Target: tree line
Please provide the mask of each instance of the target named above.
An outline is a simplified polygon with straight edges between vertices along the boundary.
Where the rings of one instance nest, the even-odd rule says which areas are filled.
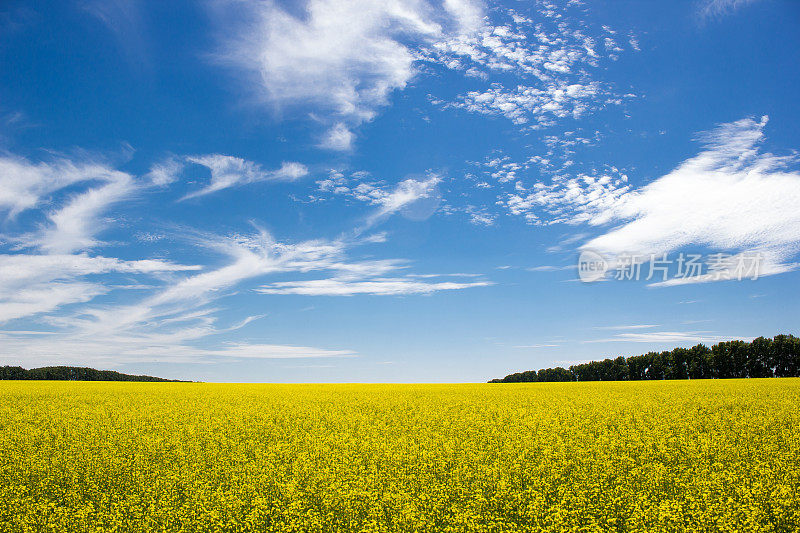
[[[676,348],[670,351],[652,352],[626,358],[622,356],[570,366],[568,369],[560,367],[514,373],[500,379],[491,379],[490,383],[584,381],[660,380],[669,379],[705,379],[791,377],[800,376],[800,338],[789,335],[778,335],[773,338],[758,337],[751,342],[736,340],[717,343],[709,348],[701,343],[691,348]]]
[[[27,370],[18,366],[2,366],[0,370],[0,380],[57,380],[80,381],[126,381],[149,382],[174,382],[181,381],[143,375],[132,375],[106,370],[97,370],[92,368],[63,366],[44,367]]]

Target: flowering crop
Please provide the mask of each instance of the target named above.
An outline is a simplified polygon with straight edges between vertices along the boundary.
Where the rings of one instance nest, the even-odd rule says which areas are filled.
[[[376,531],[462,532],[523,531],[798,531],[800,525],[800,378],[777,379],[454,385],[272,385],[157,383],[0,382],[0,532],[32,531]]]

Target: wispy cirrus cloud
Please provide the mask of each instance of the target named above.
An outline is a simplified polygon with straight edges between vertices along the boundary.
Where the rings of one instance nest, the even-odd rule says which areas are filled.
[[[134,179],[130,174],[114,169],[107,164],[94,161],[84,156],[73,160],[62,158],[34,163],[26,159],[10,156],[0,157],[0,211],[4,208],[11,218],[24,211],[36,208],[44,211],[45,221],[39,224],[39,229],[20,235],[5,235],[6,239],[24,249],[37,249],[46,253],[62,254],[91,249],[101,244],[94,237],[106,227],[101,218],[113,205],[131,197],[143,188],[143,184]],[[71,192],[79,186],[83,189],[78,192]]]
[[[55,254],[41,255],[19,254],[0,254],[0,277],[3,281],[4,287],[27,285],[47,281],[53,281],[88,275],[112,272],[127,273],[149,273],[200,270],[200,265],[183,265],[157,259],[123,260],[117,258],[98,256],[90,256],[82,252],[81,254]]]
[[[236,186],[259,182],[271,182],[294,181],[308,175],[309,171],[305,165],[297,162],[283,162],[279,168],[272,170],[265,170],[257,163],[237,157],[218,154],[208,154],[210,155],[192,156],[185,157],[187,161],[208,168],[211,173],[210,183],[201,189],[183,196],[182,200],[198,197]],[[156,179],[164,181],[172,168],[161,166],[151,171]]]
[[[372,179],[367,173],[357,172],[347,176],[339,171],[331,171],[329,177],[317,182],[318,192],[327,195],[340,196],[362,202],[376,207],[367,217],[359,231],[363,231],[397,213],[413,220],[424,220],[431,216],[440,205],[441,198],[439,187],[444,178],[435,173],[429,173],[423,177],[407,178],[394,184],[389,184],[381,180]],[[321,196],[312,196],[312,200],[318,200]]]
[[[263,294],[293,294],[311,296],[350,296],[362,294],[367,295],[388,295],[392,296],[422,294],[430,294],[441,291],[457,290],[488,286],[493,284],[487,281],[471,281],[465,282],[443,281],[436,282],[422,281],[414,278],[400,277],[363,279],[353,279],[346,277],[338,278],[334,278],[284,282],[277,282],[259,287],[256,291]]]
[[[703,0],[697,3],[697,15],[703,20],[719,17],[730,14],[744,7],[760,0]]]
[[[599,330],[626,330],[649,329],[654,328],[660,326],[657,324],[633,324],[629,325],[603,326],[597,326],[592,329]]]
[[[467,0],[447,0],[443,3],[414,0],[383,1],[379,0],[312,0],[292,10],[272,1],[236,5],[239,16],[236,20],[218,15],[224,46],[217,59],[251,74],[251,88],[265,104],[282,111],[299,109],[306,113],[311,110],[330,127],[320,145],[335,150],[349,150],[353,140],[352,128],[375,117],[379,109],[387,104],[392,92],[404,88],[417,72],[414,65],[420,47],[472,30],[480,23],[483,9],[479,2]],[[219,15],[230,13],[231,1],[221,0],[211,4]]]
[[[151,54],[145,14],[140,0],[78,0],[77,4],[103,24],[113,36],[117,44],[130,64],[138,69],[149,73],[152,69]]]
[[[658,332],[634,333],[619,333],[607,338],[583,341],[585,343],[625,342],[659,344],[714,343],[737,339],[742,340],[750,341],[753,337],[742,336],[738,335],[718,335],[708,331],[656,331]]]
[[[234,325],[218,326],[216,302],[232,293],[243,282],[272,273],[317,268],[318,261],[327,264],[340,258],[345,246],[340,243],[314,241],[288,245],[277,242],[263,231],[252,235],[227,238],[201,234],[192,237],[198,245],[225,257],[223,264],[215,268],[187,267],[151,260],[129,262],[84,256],[44,256],[48,259],[16,256],[7,256],[8,269],[0,268],[3,290],[8,292],[5,310],[8,319],[43,313],[71,303],[84,304],[70,312],[44,315],[42,320],[48,335],[19,339],[9,331],[0,356],[14,357],[8,347],[24,345],[29,347],[25,357],[90,362],[195,361],[221,357],[264,358],[352,356],[352,351],[333,350],[254,343],[223,344],[216,347],[208,340],[212,336],[242,328],[258,317],[248,317]],[[112,272],[137,273],[154,273],[160,270],[177,274],[158,280],[145,296],[129,302],[92,303],[95,296],[109,292],[112,288],[100,281],[83,281],[82,276]],[[34,309],[14,291],[14,275],[28,286],[31,280],[23,274],[32,263],[40,265],[38,280],[53,279],[31,285],[42,290],[30,296],[23,293],[23,298],[38,297],[42,305]],[[191,275],[176,275],[182,270],[201,270]],[[114,346],[114,354],[109,353],[108,346]]]
[[[697,273],[650,283],[649,287],[664,287],[733,280],[754,280],[763,277],[786,273],[800,268],[800,262],[786,261],[792,254],[782,250],[766,249],[767,250],[748,251],[731,254],[718,253],[712,256],[707,269],[705,273]]]
[[[612,167],[603,175],[558,176],[549,183],[536,183],[530,192],[509,195],[504,202],[511,213],[524,216],[534,223],[545,224],[563,223],[575,225],[604,226],[616,224],[613,228],[585,242],[580,248],[593,250],[612,258],[624,254],[634,254],[646,257],[693,247],[723,251],[737,256],[745,252],[757,252],[761,255],[760,276],[772,275],[795,269],[798,265],[791,260],[800,250],[800,212],[796,208],[800,199],[800,173],[792,169],[798,162],[796,156],[777,156],[760,149],[768,119],[764,116],[759,120],[748,118],[725,124],[698,136],[703,148],[697,155],[686,160],[670,172],[639,188],[631,187],[626,174]],[[670,285],[721,280],[729,278],[716,273],[667,281],[656,285]]]
[[[367,226],[369,227],[395,213],[400,212],[413,219],[423,219],[431,215],[438,205],[439,199],[437,186],[443,181],[438,175],[432,174],[423,179],[407,179],[400,182],[390,191],[379,197],[375,203],[380,207],[367,218]]]
[[[349,358],[359,356],[355,351],[343,349],[328,349],[308,346],[255,343],[227,343],[215,348],[177,344],[174,338],[159,335],[141,336],[116,336],[111,339],[104,337],[98,339],[75,337],[65,337],[61,335],[32,335],[28,332],[0,332],[0,360],[12,360],[17,364],[32,366],[55,364],[92,365],[108,367],[129,363],[169,362],[173,363],[222,362],[250,359],[288,359]],[[109,339],[115,342],[113,352],[109,350]]]
[[[361,234],[368,228],[363,228],[355,235],[290,243],[279,242],[265,231],[224,237],[191,230],[179,231],[170,238],[194,246],[198,261],[189,265],[158,259],[120,259],[91,253],[106,245],[96,237],[113,221],[112,211],[124,201],[145,192],[157,193],[178,179],[189,162],[205,166],[211,170],[211,182],[194,195],[198,195],[257,181],[292,181],[308,173],[306,166],[288,162],[275,170],[265,170],[258,164],[241,159],[213,154],[188,158],[174,156],[152,166],[146,175],[138,177],[82,156],[35,163],[9,154],[0,158],[0,208],[12,219],[29,210],[35,215],[24,220],[39,227],[32,231],[13,232],[19,225],[15,220],[1,245],[9,249],[0,255],[0,358],[37,366],[50,363],[99,364],[108,366],[128,362],[167,361],[213,361],[228,358],[308,358],[357,356],[353,350],[257,342],[217,342],[222,335],[245,327],[261,316],[247,316],[232,324],[220,321],[220,303],[251,283],[262,283],[275,274],[320,272],[334,273],[339,284],[350,284],[349,291],[370,294],[422,294],[481,285],[401,275],[393,283],[381,278],[408,267],[407,262],[394,259],[352,260],[349,251],[363,243],[381,243],[385,237]],[[410,206],[436,184],[436,177],[418,183],[412,180],[374,196],[372,224]],[[147,239],[146,246],[157,246],[158,240]]]
[[[575,265],[564,265],[560,266],[550,265],[541,265],[539,266],[526,268],[525,270],[533,272],[551,272],[569,270],[575,268]]]
[[[0,322],[26,317],[30,317],[53,311],[70,304],[87,302],[100,295],[110,292],[113,288],[97,281],[86,281],[86,277],[112,273],[153,275],[161,273],[199,270],[200,266],[175,264],[171,262],[151,259],[128,261],[113,258],[83,254],[54,254],[44,255],[15,254],[0,256]]]
[[[437,291],[463,289],[488,285],[485,281],[446,281],[409,275],[387,278],[380,276],[408,268],[406,262],[398,260],[348,260],[348,250],[363,243],[375,242],[369,237],[356,240],[313,240],[291,244],[278,242],[263,230],[253,234],[228,237],[200,234],[192,237],[198,245],[225,257],[222,265],[181,276],[180,270],[198,270],[198,266],[184,266],[155,261],[122,262],[114,259],[83,256],[47,256],[48,260],[39,259],[42,273],[38,278],[56,280],[32,285],[39,294],[17,293],[11,280],[15,271],[19,284],[32,281],[21,273],[36,260],[8,255],[5,272],[0,259],[0,278],[9,300],[0,304],[0,317],[11,319],[41,315],[47,334],[35,337],[6,331],[0,357],[20,357],[13,351],[23,345],[28,346],[25,357],[38,363],[55,360],[110,363],[160,361],[207,361],[222,358],[282,358],[351,357],[356,355],[352,350],[330,349],[257,343],[215,344],[212,337],[241,328],[260,317],[248,317],[234,325],[219,325],[219,303],[248,283],[270,275],[290,273],[334,272],[333,278],[314,282],[279,282],[257,287],[256,292],[263,294],[349,295],[354,294],[390,295],[427,294]],[[132,273],[174,272],[172,276],[157,281],[147,295],[130,303],[97,303],[91,301],[98,295],[107,293],[111,288],[102,283],[81,281],[80,276],[118,271]],[[82,303],[70,312],[47,314],[57,307]],[[36,308],[25,305],[34,297],[43,304]],[[109,355],[108,346],[114,346],[114,353]]]
[[[757,251],[763,254],[762,275],[778,274],[794,268],[787,262],[800,251],[800,212],[796,207],[800,201],[800,173],[787,168],[797,162],[794,156],[781,157],[759,151],[768,117],[759,120],[745,119],[723,125],[700,136],[705,149],[666,175],[637,190],[619,196],[619,200],[610,202],[610,209],[598,212],[589,223],[621,222],[620,226],[585,243],[583,247],[617,255],[626,251],[662,254],[693,245],[734,252]]]
[[[36,235],[26,238],[25,246],[33,245],[48,253],[56,253],[61,254],[90,249],[98,245],[95,235],[105,227],[98,218],[114,204],[130,197],[137,188],[131,176],[119,172],[113,179],[104,185],[90,189],[71,198],[66,205],[48,214],[49,224]]]
[[[542,344],[519,345],[512,346],[513,348],[522,349],[527,349],[546,348],[557,347],[561,346],[560,344],[548,343]]]
[[[8,216],[13,217],[24,211],[35,207],[47,200],[49,196],[68,187],[79,183],[102,182],[114,183],[125,180],[125,174],[111,168],[105,164],[86,159],[76,161],[58,157],[49,161],[33,162],[24,158],[8,154],[0,157],[0,211],[5,211]]]
[[[422,274],[398,273],[408,268],[407,262],[399,259],[354,260],[349,255],[359,245],[384,242],[384,235],[364,235],[368,228],[425,198],[438,181],[438,177],[407,181],[371,196],[372,213],[366,226],[336,239],[315,239],[292,243],[279,242],[265,231],[223,236],[185,229],[171,236],[217,259],[205,258],[189,265],[156,259],[128,260],[89,254],[105,244],[95,238],[104,227],[100,217],[127,198],[145,191],[158,192],[171,183],[186,164],[176,157],[153,166],[147,175],[136,177],[101,164],[81,164],[66,160],[36,164],[10,156],[2,161],[16,173],[11,176],[28,176],[29,197],[15,203],[12,194],[5,206],[8,212],[36,210],[44,220],[37,231],[5,236],[13,253],[0,254],[0,321],[7,327],[1,334],[0,358],[37,365],[58,362],[111,365],[127,362],[180,361],[212,361],[227,358],[287,358],[354,357],[353,350],[250,342],[225,343],[213,341],[216,337],[245,327],[262,316],[247,316],[233,324],[220,322],[221,301],[258,282],[258,293],[409,295],[470,288],[489,284],[481,280],[463,281]],[[295,179],[307,170],[286,164],[276,171],[265,171],[253,163],[223,156],[208,156],[191,160],[212,170],[212,191],[252,181]],[[302,287],[303,282],[276,284],[273,291],[263,284],[272,274],[304,274],[321,271],[331,277]],[[19,185],[14,181],[6,180],[8,192]],[[12,326],[23,323],[29,326],[17,332]],[[145,239],[149,247],[161,241]],[[63,192],[78,185],[78,192]]]

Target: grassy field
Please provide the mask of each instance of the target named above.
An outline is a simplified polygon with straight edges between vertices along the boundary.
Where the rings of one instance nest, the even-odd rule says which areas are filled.
[[[490,385],[261,385],[142,383],[0,382],[0,531],[597,531],[797,531],[800,527],[800,379]]]

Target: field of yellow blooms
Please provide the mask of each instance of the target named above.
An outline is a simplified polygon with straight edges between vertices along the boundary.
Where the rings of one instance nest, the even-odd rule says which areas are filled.
[[[0,531],[184,531],[416,531],[420,532],[565,531],[748,531],[800,531],[800,378],[756,380],[435,385],[271,385],[152,383],[0,382]]]

